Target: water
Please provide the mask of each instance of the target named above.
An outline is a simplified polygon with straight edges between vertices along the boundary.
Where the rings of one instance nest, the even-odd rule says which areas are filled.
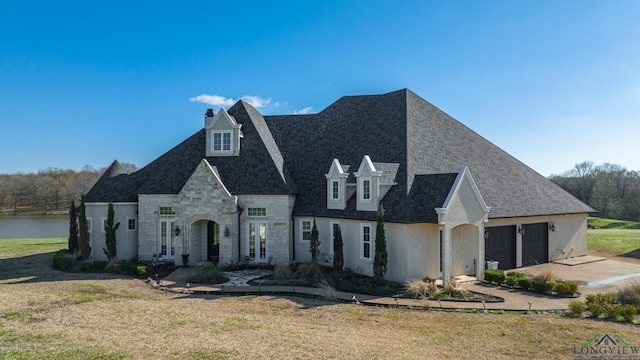
[[[0,239],[5,238],[31,238],[54,237],[69,237],[69,219],[68,215],[8,215],[0,217]]]

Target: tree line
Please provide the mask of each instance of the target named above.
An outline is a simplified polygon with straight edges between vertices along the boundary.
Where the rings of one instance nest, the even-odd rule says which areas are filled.
[[[0,214],[37,213],[46,214],[55,213],[63,213],[67,212],[72,201],[79,202],[81,196],[87,193],[107,168],[96,169],[90,165],[86,165],[79,171],[51,167],[34,173],[0,174]],[[138,169],[134,164],[122,163],[126,170],[130,173]]]
[[[632,221],[640,221],[640,173],[636,171],[631,171],[619,165],[607,163],[595,166],[591,160],[576,164],[573,169],[567,171],[561,175],[550,175],[551,180],[576,197],[598,211],[598,217]]]

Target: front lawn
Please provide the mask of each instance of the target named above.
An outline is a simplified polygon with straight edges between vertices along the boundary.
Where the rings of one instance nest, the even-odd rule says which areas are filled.
[[[44,253],[54,252],[62,249],[66,249],[68,245],[68,239],[63,237],[54,237],[50,238],[16,238],[0,239],[0,259],[8,259]]]

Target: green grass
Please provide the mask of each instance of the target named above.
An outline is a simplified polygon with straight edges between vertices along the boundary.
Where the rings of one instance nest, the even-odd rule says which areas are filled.
[[[589,217],[587,221],[588,221],[588,227],[591,229],[640,229],[640,223],[636,222],[627,221],[611,219],[607,219],[594,217]]]
[[[588,250],[600,253],[604,255],[621,256],[640,258],[640,223],[608,219],[590,217],[588,220],[589,229],[588,230]]]
[[[52,238],[18,238],[0,239],[0,259],[6,259],[20,257],[57,251],[61,249],[66,249],[68,244],[68,239],[63,237],[56,237]]]

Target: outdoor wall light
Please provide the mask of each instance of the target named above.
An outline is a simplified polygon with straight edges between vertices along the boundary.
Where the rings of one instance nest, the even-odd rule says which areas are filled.
[[[555,229],[555,225],[554,222],[550,222],[549,225],[549,230],[553,232],[554,232],[556,228]]]
[[[522,226],[524,225],[520,225],[518,229],[518,233],[521,233],[519,234],[524,235],[525,231],[524,227]]]
[[[179,236],[180,232],[180,229],[177,225],[174,231],[175,236]]]
[[[224,234],[225,237],[228,237],[229,236],[230,232],[228,228],[229,227],[225,227]]]

